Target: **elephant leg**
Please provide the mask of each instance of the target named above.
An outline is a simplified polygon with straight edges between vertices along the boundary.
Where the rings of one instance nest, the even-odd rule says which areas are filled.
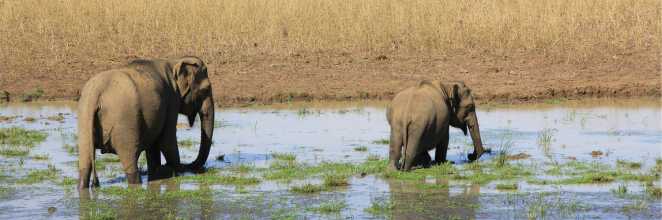
[[[156,180],[157,179],[155,175],[155,174],[157,167],[161,165],[161,155],[157,145],[156,144],[152,144],[149,148],[145,150],[146,156],[147,165],[148,173],[148,181]]]
[[[428,152],[424,151],[416,155],[412,164],[412,167],[415,167],[421,165],[425,168],[429,168],[431,165],[431,158]]]
[[[435,152],[435,160],[433,164],[437,165],[441,163],[444,163],[448,160],[446,160],[448,148],[449,140],[449,132],[447,128],[446,131],[442,132],[442,138],[438,145],[437,146]]]
[[[399,162],[402,152],[403,141],[402,140],[401,132],[397,131],[398,130],[392,128],[391,131],[389,147],[389,160],[387,164],[387,171],[393,171],[398,170],[397,162],[398,163]]]
[[[415,156],[412,156],[407,154],[403,159],[404,172],[411,172],[412,164],[415,158]]]
[[[176,136],[176,125],[178,114],[174,109],[171,113],[170,111],[166,120],[163,130],[162,130],[158,140],[158,149],[163,155],[166,161],[166,165],[167,165],[176,170],[179,170],[181,166],[180,156],[179,154]]]
[[[131,152],[126,152],[122,153],[118,152],[118,156],[121,158],[121,162],[124,168],[124,170],[127,176],[127,180],[131,187],[131,184],[142,184],[142,180],[141,180],[139,171],[137,165],[137,164],[141,151],[133,151]]]
[[[92,184],[94,187],[99,187],[100,185],[99,179],[96,171],[96,167],[93,166],[92,169],[92,175],[93,179]],[[95,158],[95,155],[94,156]]]
[[[410,172],[411,170],[412,164],[415,158],[420,152],[420,145],[422,134],[423,133],[420,129],[419,131],[415,131],[410,133],[409,138],[408,136],[407,146],[404,153],[405,157],[403,161],[404,171],[406,172]]]

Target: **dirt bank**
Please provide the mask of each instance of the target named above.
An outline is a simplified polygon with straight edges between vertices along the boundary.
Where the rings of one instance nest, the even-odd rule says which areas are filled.
[[[398,92],[424,79],[431,80],[463,81],[472,89],[478,104],[496,103],[540,102],[555,99],[574,99],[608,97],[626,98],[660,96],[662,84],[660,59],[658,54],[619,54],[600,63],[582,64],[569,64],[561,60],[553,61],[522,55],[516,58],[500,58],[473,56],[462,58],[451,56],[412,56],[374,55],[370,56],[341,53],[294,54],[279,56],[256,55],[252,56],[200,55],[209,66],[215,101],[220,106],[238,106],[293,101],[348,101],[360,99],[378,100],[390,99]],[[44,100],[76,100],[85,82],[94,74],[132,58],[147,58],[134,55],[119,55],[113,58],[62,61],[51,69],[32,73],[0,73],[0,92],[6,90],[9,94],[0,94],[0,99],[15,101],[35,99]],[[37,95],[39,87],[43,92]]]

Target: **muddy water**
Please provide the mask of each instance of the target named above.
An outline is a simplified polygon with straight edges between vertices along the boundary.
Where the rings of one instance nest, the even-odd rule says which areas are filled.
[[[319,177],[281,181],[265,180],[260,183],[239,186],[224,184],[201,185],[194,182],[159,181],[141,186],[157,197],[123,205],[119,208],[112,205],[113,201],[133,200],[131,196],[120,198],[103,193],[93,193],[91,201],[98,205],[92,205],[70,184],[54,185],[61,180],[44,181],[32,184],[18,184],[2,179],[2,186],[15,188],[0,197],[0,214],[2,218],[67,218],[81,215],[93,206],[97,214],[114,207],[122,218],[153,218],[170,217],[238,219],[265,218],[384,218],[388,216],[370,214],[364,209],[390,197],[398,206],[390,216],[395,219],[468,218],[525,218],[532,213],[533,204],[555,205],[574,204],[592,206],[571,213],[547,211],[548,218],[582,218],[589,217],[612,218],[628,217],[660,219],[660,199],[651,201],[644,211],[619,211],[622,204],[629,204],[640,197],[618,197],[609,191],[623,183],[619,181],[606,184],[530,184],[524,180],[508,181],[520,183],[517,190],[501,190],[494,188],[501,180],[479,185],[445,178],[429,178],[419,181],[407,181],[382,178],[377,174],[357,170],[349,175],[349,186],[312,194],[293,193],[288,190],[294,185],[323,182]],[[523,153],[531,157],[511,162],[528,166],[575,162],[615,164],[617,160],[643,162],[641,171],[655,167],[655,161],[662,153],[661,109],[659,100],[628,100],[598,99],[534,104],[478,106],[477,113],[485,148],[492,148],[492,154],[487,153],[479,160],[488,162],[495,157],[503,143],[511,143],[512,154]],[[319,103],[296,103],[240,108],[217,109],[214,141],[206,167],[226,167],[245,162],[256,168],[267,168],[276,161],[271,153],[295,153],[297,162],[318,165],[331,162],[363,163],[369,155],[387,158],[388,146],[373,141],[389,138],[389,126],[385,117],[386,102],[325,102]],[[0,156],[4,178],[21,178],[31,170],[46,169],[49,165],[61,170],[57,175],[77,179],[76,167],[77,155],[66,148],[75,145],[77,103],[73,102],[0,103],[0,116],[22,116],[10,122],[0,122],[0,127],[21,126],[30,129],[45,129],[51,136],[31,150],[28,156]],[[458,167],[467,166],[466,155],[472,150],[470,137],[463,135],[459,129],[452,129],[448,157]],[[113,164],[100,171],[101,188],[127,187],[121,166]],[[346,207],[330,215],[304,209],[322,204],[332,199],[346,201]],[[164,198],[167,191],[203,191],[204,201]],[[178,127],[178,140],[199,141],[200,129],[197,121],[194,127]],[[179,147],[183,162],[190,162],[196,157],[198,145]],[[644,188],[640,183],[628,183],[630,195],[645,195]],[[410,186],[432,184],[449,186],[430,190]],[[554,180],[560,177],[540,172],[537,178]],[[49,154],[49,160],[30,159],[30,155]],[[542,133],[551,136],[549,143],[537,139]],[[57,121],[47,119],[60,113],[63,118]],[[21,121],[26,117],[38,118],[36,122]],[[603,155],[591,155],[591,151],[600,151]],[[364,146],[367,151],[355,151]],[[157,210],[177,210],[169,213]],[[178,122],[187,123],[183,116]],[[223,154],[224,160],[214,159]],[[181,175],[197,175],[189,172]]]

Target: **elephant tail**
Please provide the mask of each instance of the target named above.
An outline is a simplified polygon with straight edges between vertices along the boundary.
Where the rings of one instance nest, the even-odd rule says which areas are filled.
[[[88,188],[91,174],[94,174],[94,185],[98,184],[98,179],[96,178],[94,137],[96,133],[94,130],[94,126],[99,108],[100,103],[99,102],[102,91],[102,87],[104,83],[99,82],[98,77],[93,77],[84,87],[81,93],[81,97],[79,101],[78,112],[78,130],[79,172],[79,177],[78,188]]]
[[[406,103],[405,108],[402,119],[403,133],[402,135],[403,139],[403,155],[402,153],[403,162],[401,167],[401,171],[404,171],[404,168],[407,161],[407,154],[407,147],[409,130],[409,126],[411,123],[410,112],[409,112],[414,93],[427,81],[421,80],[411,92],[407,100],[407,105]]]

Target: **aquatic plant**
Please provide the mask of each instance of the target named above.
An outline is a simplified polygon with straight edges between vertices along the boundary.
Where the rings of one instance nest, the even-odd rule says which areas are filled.
[[[29,154],[30,151],[27,149],[19,149],[8,147],[10,148],[4,148],[0,149],[0,155],[16,156],[20,156]]]
[[[367,151],[367,147],[365,146],[358,146],[353,148],[355,149],[353,150],[357,151],[361,151],[364,152],[362,151]]]
[[[271,154],[275,159],[290,160],[295,160],[297,156],[297,154],[289,152],[271,152]]]
[[[628,185],[624,183],[622,183],[617,187],[619,188],[613,188],[612,187],[611,192],[616,194],[623,195],[627,193],[628,189]]]
[[[372,141],[371,143],[373,144],[377,144],[388,145],[390,143],[390,139],[386,139],[382,138],[382,139]]]
[[[48,137],[48,133],[44,131],[27,129],[21,126],[13,126],[7,127],[0,128],[0,144],[5,144],[15,146],[19,145],[32,147],[36,145],[37,142],[41,142],[45,141],[46,137]]]
[[[396,203],[394,198],[390,196],[386,197],[371,197],[370,202],[371,200],[371,206],[364,208],[364,211],[370,214],[376,215],[392,213],[390,212],[396,207]]]
[[[340,200],[333,198],[335,199],[331,199],[317,207],[308,207],[305,209],[311,211],[326,212],[338,212],[342,209],[346,208],[347,205],[345,200]]]
[[[514,183],[510,184],[498,184],[496,187],[496,189],[516,189],[518,188],[518,184],[517,183]]]
[[[553,135],[554,131],[552,128],[544,128],[544,129],[538,132],[536,138],[537,142],[541,142],[542,143],[546,142],[550,142],[554,134]]]
[[[333,186],[345,186],[349,185],[348,181],[345,175],[338,173],[327,173],[323,175],[324,181],[324,186],[330,187]]]
[[[305,183],[307,184],[297,185],[291,186],[291,191],[301,193],[312,193],[321,191],[324,188],[320,185],[317,185],[309,183]]]

